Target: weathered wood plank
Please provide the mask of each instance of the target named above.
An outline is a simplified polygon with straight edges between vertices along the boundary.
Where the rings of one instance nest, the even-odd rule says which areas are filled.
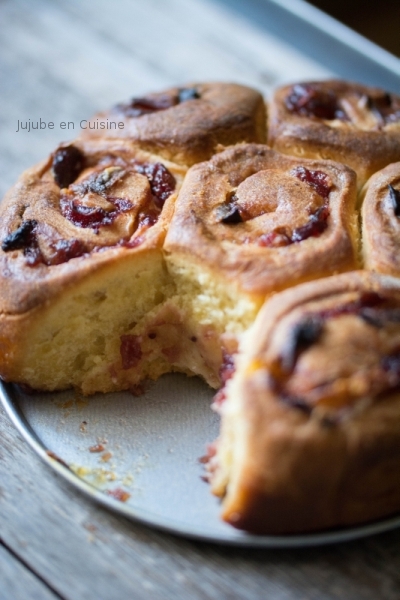
[[[161,599],[222,599],[247,598],[251,600],[267,597],[279,600],[318,599],[398,600],[400,594],[400,530],[356,542],[329,547],[292,550],[251,550],[220,547],[181,539],[151,530],[118,517],[93,504],[58,477],[32,453],[1,411],[0,416],[0,508],[1,534],[7,546],[66,599],[126,597]]]
[[[0,543],[0,600],[30,600],[56,600],[60,597],[53,592],[33,574],[19,561]]]
[[[0,125],[2,133],[0,144],[0,197],[10,187],[22,170],[45,157],[59,142],[79,135],[79,121],[99,110],[129,97],[168,86],[196,80],[232,80],[255,86],[265,93],[284,81],[301,77],[319,77],[329,74],[327,70],[253,27],[211,2],[177,0],[130,2],[126,0],[90,2],[37,0],[34,5],[27,0],[4,0],[0,6],[0,61],[1,99]],[[31,132],[16,132],[18,121],[41,119],[55,123],[55,128]],[[64,131],[59,128],[60,121],[75,121],[75,131]]]

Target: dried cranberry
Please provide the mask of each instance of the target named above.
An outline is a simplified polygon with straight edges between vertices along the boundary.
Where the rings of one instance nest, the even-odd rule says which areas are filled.
[[[276,229],[269,233],[261,235],[258,241],[258,245],[264,247],[269,247],[273,248],[285,246],[303,241],[311,237],[317,237],[323,233],[328,226],[328,219],[330,212],[328,205],[324,205],[311,214],[308,223],[293,230],[291,234],[283,227],[276,228]]]
[[[295,325],[293,329],[281,360],[282,367],[287,372],[292,371],[300,353],[306,350],[318,340],[323,330],[323,321],[317,317],[307,317],[302,321]]]
[[[23,221],[20,227],[6,237],[2,243],[2,251],[8,252],[13,250],[24,249],[30,246],[32,242],[37,222],[36,220],[27,220]]]
[[[88,252],[85,244],[81,241],[77,239],[73,239],[71,240],[60,240],[53,244],[52,245],[52,249],[54,252],[54,254],[48,262],[47,260],[47,264],[55,265],[67,262],[72,259],[79,257]]]
[[[38,243],[36,231],[37,221],[33,220],[27,220],[22,223],[20,227],[11,234],[5,238],[2,244],[3,251],[8,252],[14,250],[23,250],[23,253],[29,266],[35,266],[44,261]]]
[[[295,84],[292,88],[285,100],[285,104],[287,109],[302,116],[314,117],[326,120],[342,119],[343,120],[347,119],[347,115],[339,105],[337,97],[333,92],[320,90],[317,86],[310,84]]]
[[[400,104],[395,102],[394,98],[388,92],[384,92],[380,95],[374,97],[368,96],[367,103],[368,108],[378,117],[385,123],[395,122],[400,119]]]
[[[394,214],[399,217],[400,217],[400,191],[396,189],[391,185],[390,184],[388,185],[390,198],[394,210]]]
[[[153,196],[155,197],[156,205],[161,209],[167,199],[175,189],[176,183],[175,179],[168,169],[161,163],[144,163],[135,165],[135,170],[148,178]]]
[[[98,228],[112,224],[121,213],[128,212],[133,207],[132,203],[124,199],[116,198],[107,198],[107,200],[115,206],[115,210],[107,211],[100,207],[89,207],[80,203],[78,199],[73,199],[65,196],[60,199],[60,206],[62,215],[76,226],[82,228],[92,228],[98,231]]]
[[[218,222],[225,224],[237,224],[243,222],[243,219],[240,210],[239,206],[237,204],[237,198],[233,193],[229,199],[226,203],[222,204],[216,208],[216,218]]]
[[[327,174],[321,171],[317,170],[310,170],[303,166],[299,166],[290,173],[297,177],[300,181],[307,183],[322,197],[327,199],[333,186],[329,182]]]
[[[148,212],[139,214],[138,223],[138,229],[146,229],[151,227],[156,224],[159,218],[160,214],[160,212],[153,211],[149,210]]]
[[[55,181],[60,188],[68,187],[79,175],[83,169],[84,165],[84,155],[77,147],[73,145],[59,148],[53,155],[52,170]]]
[[[121,335],[120,338],[121,342],[120,347],[120,353],[122,361],[122,368],[126,370],[137,366],[140,361],[142,357],[141,341],[141,337],[136,335]]]
[[[134,98],[129,102],[131,103],[118,105],[116,108],[124,113],[129,117],[137,117],[151,113],[167,109],[178,104],[179,100],[177,96],[166,94],[158,94],[160,95],[145,97]]]
[[[309,222],[302,226],[295,229],[292,234],[291,241],[295,243],[302,241],[310,237],[317,237],[325,231],[328,226],[328,219],[330,212],[328,206],[321,206],[315,213],[310,216]]]

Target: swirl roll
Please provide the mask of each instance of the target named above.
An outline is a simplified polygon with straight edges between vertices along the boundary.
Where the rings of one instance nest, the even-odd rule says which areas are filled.
[[[371,177],[363,190],[362,221],[363,257],[365,269],[389,274],[400,277],[400,259],[399,255],[400,239],[400,162],[388,166]]]
[[[304,281],[355,268],[357,264],[357,248],[358,233],[355,209],[356,189],[354,173],[346,167],[332,162],[300,160],[282,155],[265,146],[246,144],[235,146],[215,156],[210,161],[193,167],[189,170],[177,199],[173,216],[165,241],[166,258],[189,319],[206,328],[209,341],[221,345],[220,336],[226,332],[235,335],[249,326],[266,297],[277,291]],[[204,338],[205,333],[198,332],[199,337]]]
[[[268,143],[277,150],[286,154],[308,158],[330,159],[345,163],[357,172],[359,189],[373,173],[400,159],[400,96],[380,89],[346,81],[329,80],[304,82],[282,87],[275,92],[269,107]]]
[[[214,493],[223,497],[223,518],[234,526],[259,533],[297,533],[358,524],[391,515],[400,510],[400,367],[400,283],[398,279],[359,271],[336,276],[301,285],[277,295],[264,305],[251,329],[246,333],[234,376],[228,381],[225,400],[219,407],[222,417],[221,435],[216,443],[216,452],[209,465]]]
[[[266,111],[263,97],[258,91],[242,85],[230,83],[198,83],[179,88],[175,87],[139,98],[133,98],[130,102],[119,104],[109,111],[97,114],[89,121],[84,133],[90,137],[115,137],[128,139],[138,147],[157,154],[177,163],[189,166],[208,159],[217,151],[219,146],[226,146],[242,142],[253,142],[264,143],[266,139]],[[110,120],[123,124],[123,128],[107,129],[98,128],[103,124],[107,125]]]
[[[134,367],[141,352],[133,331],[138,322],[170,293],[171,282],[164,265],[162,247],[174,200],[185,170],[156,156],[132,148],[128,141],[78,141],[72,144],[60,146],[48,160],[24,173],[1,204],[0,235],[2,244],[0,254],[1,273],[0,322],[1,375],[3,379],[26,384],[36,389],[53,390],[75,386],[87,393],[128,388],[145,375],[136,373]]]

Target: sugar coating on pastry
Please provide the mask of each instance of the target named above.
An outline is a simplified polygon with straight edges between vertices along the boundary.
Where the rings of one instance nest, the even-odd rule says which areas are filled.
[[[360,272],[353,272],[304,284],[281,293],[265,304],[252,327],[244,336],[235,374],[227,383],[225,399],[219,406],[222,417],[221,433],[209,464],[213,491],[223,497],[223,518],[234,526],[260,533],[296,533],[357,524],[394,514],[400,508],[400,391],[400,283],[397,278]]]
[[[226,286],[249,299],[264,299],[267,295],[303,281],[354,268],[357,264],[358,229],[356,210],[356,190],[354,173],[344,166],[330,161],[314,161],[289,157],[276,152],[266,146],[253,144],[237,145],[190,169],[179,194],[165,243],[170,268],[184,277],[184,270],[200,273],[194,279],[212,278],[216,285]],[[186,279],[194,278],[189,272]]]
[[[221,145],[226,146],[244,141],[264,143],[266,139],[266,113],[264,99],[258,91],[248,87],[232,83],[194,83],[180,88],[176,87],[160,92],[133,99],[126,103],[119,104],[109,111],[98,114],[89,121],[85,134],[91,137],[115,137],[129,139],[139,147],[162,156],[177,163],[189,166],[193,164],[210,158]],[[124,124],[123,129],[99,129],[101,121],[106,124],[111,120]]]
[[[380,89],[355,83],[336,80],[297,83],[282,87],[276,91],[269,105],[268,130],[268,143],[277,150],[286,154],[310,158],[331,159],[344,163],[357,171],[359,189],[372,174],[392,162],[400,160],[400,96]]]
[[[400,240],[400,161],[388,166],[371,177],[362,191],[362,226],[363,258],[365,269],[390,274],[398,277],[400,273],[400,258],[399,254]]]

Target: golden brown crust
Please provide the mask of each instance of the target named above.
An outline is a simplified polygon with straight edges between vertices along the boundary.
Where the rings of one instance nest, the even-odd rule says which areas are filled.
[[[372,174],[390,163],[400,160],[400,96],[389,94],[379,89],[349,82],[330,80],[331,81],[309,82],[286,86],[276,91],[269,108],[268,143],[277,150],[289,154],[309,158],[332,159],[343,163],[356,170],[360,188]]]
[[[265,304],[247,337],[237,372],[228,386],[227,399],[222,406],[222,434],[218,444],[217,461],[222,454],[224,445],[231,436],[231,461],[229,465],[219,464],[214,475],[214,492],[224,494],[220,482],[222,469],[227,470],[223,508],[223,518],[237,527],[263,533],[288,533],[312,531],[357,524],[391,515],[400,509],[400,397],[399,393],[400,301],[400,283],[398,279],[361,272],[353,272],[302,285],[277,295]]]
[[[113,304],[112,297],[128,296],[147,279],[148,290],[139,288],[138,314],[142,315],[140,295],[146,296],[149,307],[153,307],[167,282],[162,256],[162,245],[172,213],[175,196],[186,169],[132,147],[128,141],[76,140],[71,144],[59,147],[48,160],[22,174],[15,186],[8,193],[0,208],[0,331],[1,377],[5,380],[27,384],[37,389],[63,389],[74,385],[90,393],[128,388],[134,376],[118,363],[120,336],[126,332],[130,334],[129,315],[124,315],[121,305],[115,319],[115,332],[111,326]],[[85,344],[92,344],[91,352],[96,353],[96,330],[108,352],[100,352],[98,371],[93,367],[78,368],[79,357],[86,354]],[[169,172],[167,176],[168,188],[164,195],[153,185],[158,173],[164,173]],[[91,317],[90,309],[100,302],[105,306],[97,311],[98,317]],[[158,278],[159,291],[151,291],[151,278]],[[61,154],[67,152],[64,164],[56,166]],[[70,355],[63,363],[62,352]],[[81,319],[80,326],[71,323]],[[76,155],[79,161],[74,171]],[[68,342],[68,327],[72,330]],[[52,369],[45,369],[53,361]]]
[[[2,202],[0,213],[0,238],[2,245],[0,252],[0,278],[2,292],[0,298],[0,313],[9,315],[22,314],[47,301],[62,289],[85,277],[105,263],[112,262],[129,253],[145,253],[152,249],[161,249],[172,211],[175,192],[181,183],[185,170],[167,161],[162,161],[175,178],[174,191],[163,206],[155,204],[148,178],[135,170],[137,165],[159,163],[159,158],[133,148],[127,141],[85,140],[75,140],[73,146],[81,151],[84,157],[84,164],[79,175],[68,188],[62,188],[56,183],[52,169],[52,156],[46,161],[24,172]],[[18,248],[7,247],[7,240],[26,222],[35,224],[34,239]],[[88,226],[81,226],[71,217],[67,216],[72,202],[81,210],[99,212],[99,220],[94,219]],[[105,173],[109,182],[97,193],[85,184],[96,177],[105,177]],[[33,256],[36,244],[40,248],[38,257]],[[68,202],[63,212],[62,201]]]
[[[363,191],[364,200],[362,207],[362,232],[364,264],[366,269],[398,276],[400,275],[400,258],[399,254],[400,242],[400,162],[390,165],[377,173],[368,181]]]
[[[165,250],[170,254],[171,260],[197,264],[208,270],[218,279],[222,278],[237,286],[242,293],[262,296],[305,280],[355,268],[357,236],[355,205],[356,194],[354,173],[344,166],[328,161],[308,161],[282,155],[265,146],[253,144],[242,144],[229,149],[205,163],[191,167],[179,194],[165,244]],[[313,185],[303,181],[306,172],[316,180],[320,177],[326,184],[325,192],[319,193]],[[226,211],[233,213],[224,218]]]
[[[217,150],[220,145],[226,146],[244,141],[263,143],[266,139],[266,124],[265,103],[260,93],[253,89],[242,85],[226,83],[198,83],[179,88],[172,88],[156,94],[150,94],[143,98],[134,100],[130,103],[118,105],[110,111],[99,113],[89,122],[85,134],[91,137],[115,137],[129,139],[141,148],[160,155],[179,164],[190,165],[210,158]],[[90,129],[102,122],[107,123],[107,119],[125,124],[123,128],[114,130]],[[145,104],[162,107],[158,110],[145,110]],[[184,91],[189,92],[183,100],[178,101]]]

